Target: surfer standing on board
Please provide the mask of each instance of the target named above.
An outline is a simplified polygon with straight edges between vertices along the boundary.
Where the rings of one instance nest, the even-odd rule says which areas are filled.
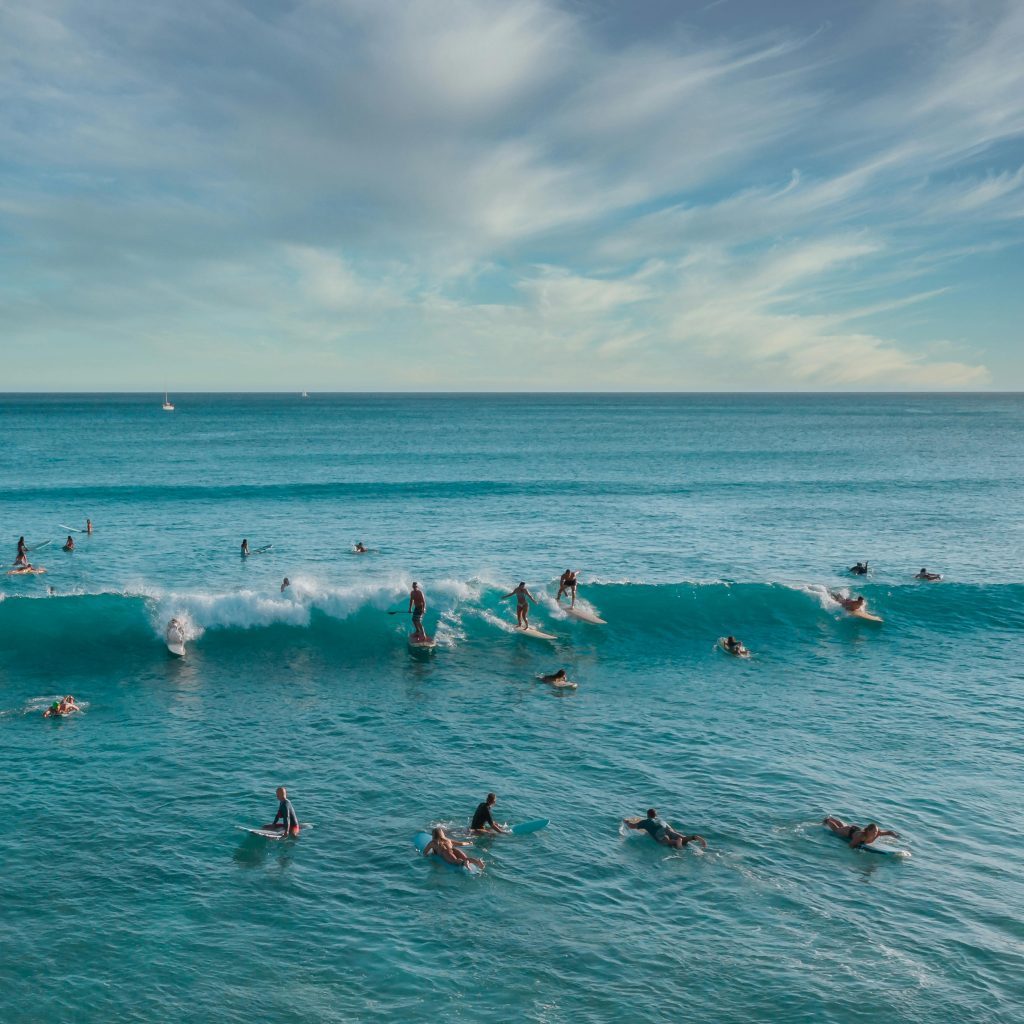
[[[574,607],[577,593],[578,577],[577,573],[567,569],[560,577],[559,588],[556,598],[556,602],[560,600],[563,594],[569,595],[571,598],[570,608]]]
[[[424,594],[414,580],[409,598],[409,609],[412,613],[412,622],[414,629],[414,637],[419,640],[426,640],[426,635],[421,622],[426,609],[426,600]]]
[[[501,601],[516,595],[517,601],[517,623],[520,628],[525,629],[529,629],[529,612],[528,601],[536,605],[536,600],[528,589],[524,581],[520,581],[517,587],[508,593],[502,596]]]
[[[300,826],[295,811],[287,795],[286,787],[277,787],[276,794],[279,801],[279,806],[275,817],[271,823],[265,826],[266,830],[280,828],[292,836],[299,836]]]

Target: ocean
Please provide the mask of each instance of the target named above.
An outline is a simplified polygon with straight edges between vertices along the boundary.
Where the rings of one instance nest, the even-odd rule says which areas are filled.
[[[921,1022],[1024,1020],[1024,773],[1024,395],[171,395],[176,411],[161,411],[161,395],[0,395],[0,538],[12,563],[22,534],[45,575],[0,577],[0,774],[8,816],[0,840],[0,987],[6,1024],[132,1021],[648,1021]],[[418,856],[410,837],[436,823],[462,828],[489,790],[500,822],[550,818],[544,831],[475,841],[486,868],[477,878]],[[898,857],[849,849],[819,824],[826,813],[900,832]],[[647,809],[708,840],[708,851],[669,849],[620,825]],[[270,821],[281,784],[307,827],[297,840],[265,840],[238,829]],[[424,588],[436,651],[410,651],[407,594],[413,579]],[[571,620],[553,601],[563,569],[579,569],[579,597],[606,625]],[[516,635],[509,590],[522,579],[538,601],[530,617],[553,641]],[[828,592],[863,594],[882,624],[852,619]],[[184,623],[188,654],[175,659],[162,640],[170,616]],[[51,721],[42,708],[72,692],[84,713]],[[561,667],[579,689],[556,691],[535,678]],[[735,634],[753,654],[733,659],[716,642]],[[932,584],[913,579],[922,565],[945,578]],[[862,580],[846,570],[866,558],[872,572]],[[269,551],[241,559],[240,540]]]

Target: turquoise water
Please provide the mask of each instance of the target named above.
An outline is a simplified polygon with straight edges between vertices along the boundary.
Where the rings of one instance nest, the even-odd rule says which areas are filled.
[[[17,537],[53,543],[31,556],[48,574],[0,582],[0,773],[10,817],[0,839],[0,988],[7,1022],[496,1020],[549,1022],[642,1020],[785,1021],[1020,1021],[1024,968],[1021,630],[1024,626],[1024,397],[1006,396],[177,396],[173,416],[152,396],[0,396],[0,535],[12,561]],[[488,868],[474,879],[416,857],[409,838],[435,821],[462,824],[491,788],[499,820],[552,819],[544,832],[478,842]],[[851,852],[816,824],[826,812],[899,830],[909,859]],[[707,836],[709,853],[672,852],[618,826],[651,805],[679,827]],[[439,647],[431,656],[407,650],[408,618],[387,615],[415,578],[425,587]],[[269,821],[281,783],[310,829],[296,842],[266,842],[234,828]],[[558,638],[552,643],[512,635],[502,594],[524,578],[540,601],[534,621]],[[609,623],[600,627],[568,620],[553,607],[556,577],[567,565],[581,568],[581,594]],[[825,593],[840,585],[865,593],[882,626],[847,618]],[[87,706],[84,715],[51,722],[38,713],[53,695],[69,692]],[[188,657],[172,659],[160,637],[171,614],[187,624]],[[564,665],[580,689],[556,694],[533,677]],[[733,632],[755,651],[746,663],[717,652],[715,638]],[[65,555],[61,524],[81,526],[90,515],[97,531]],[[877,568],[863,585],[843,571],[861,557]],[[922,564],[947,576],[939,585],[912,581]],[[241,537],[273,550],[242,561]],[[356,539],[378,550],[363,558],[350,553]]]

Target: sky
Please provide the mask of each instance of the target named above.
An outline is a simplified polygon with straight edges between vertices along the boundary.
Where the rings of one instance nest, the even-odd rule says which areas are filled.
[[[261,390],[815,391],[1024,389],[1024,4],[1016,0],[816,0],[589,0],[175,0],[0,0],[0,391]]]

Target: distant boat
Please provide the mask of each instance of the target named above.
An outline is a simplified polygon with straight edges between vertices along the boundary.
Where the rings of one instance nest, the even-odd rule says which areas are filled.
[[[304,390],[304,391],[301,392],[301,396],[300,397],[304,398],[304,399],[309,397],[308,392]]]
[[[175,408],[173,404],[169,402],[168,394],[165,390],[165,394],[164,401],[162,407],[164,411],[174,411]]]

